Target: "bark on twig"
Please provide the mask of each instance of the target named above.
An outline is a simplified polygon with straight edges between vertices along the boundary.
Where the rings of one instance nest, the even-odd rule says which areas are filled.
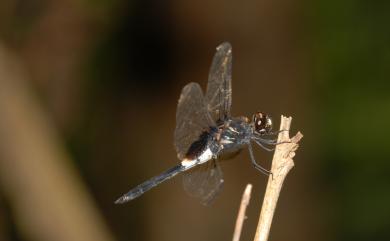
[[[298,147],[298,143],[303,136],[300,132],[290,139],[288,131],[283,131],[279,133],[278,139],[278,143],[283,142],[287,142],[282,144],[278,144],[274,153],[271,170],[273,174],[269,177],[258,224],[254,241],[264,241],[268,240],[270,230],[273,217],[277,202],[284,180],[288,173],[294,165],[293,158]],[[290,116],[289,118],[282,116],[281,121],[280,130],[289,130],[292,118]]]
[[[239,210],[237,218],[234,232],[233,237],[233,241],[239,241],[242,230],[244,220],[246,219],[246,214],[245,216],[247,205],[248,207],[251,195],[252,186],[251,184],[247,184],[246,188],[243,194]]]

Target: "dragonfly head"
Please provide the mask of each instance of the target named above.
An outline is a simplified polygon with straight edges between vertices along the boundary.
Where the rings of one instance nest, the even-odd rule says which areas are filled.
[[[254,130],[255,130],[258,134],[263,135],[271,132],[272,128],[272,118],[267,114],[263,112],[258,112],[253,115]]]

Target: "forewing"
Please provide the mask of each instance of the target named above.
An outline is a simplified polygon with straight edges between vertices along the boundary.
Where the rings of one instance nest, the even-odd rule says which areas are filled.
[[[203,164],[197,166],[191,169],[183,174],[183,186],[186,192],[191,196],[200,199],[201,203],[205,205],[210,205],[215,198],[221,190],[223,186],[223,175],[218,162],[214,160],[211,160]]]
[[[219,120],[223,120],[230,115],[230,111],[232,100],[231,74],[232,64],[232,50],[231,46],[227,41],[218,46],[216,54],[214,56],[210,70],[209,75],[207,90],[205,97],[207,104],[207,108],[210,114],[215,121]]]
[[[192,143],[196,141],[204,131],[208,130],[210,126],[215,126],[215,123],[207,111],[205,102],[203,94],[199,84],[195,83],[188,83],[183,89],[180,96],[177,108],[176,117],[176,127],[174,135],[174,140],[175,146],[179,159],[182,160],[187,152]]]

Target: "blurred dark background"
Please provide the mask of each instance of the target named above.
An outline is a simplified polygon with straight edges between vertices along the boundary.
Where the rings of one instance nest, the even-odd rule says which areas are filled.
[[[193,80],[206,89],[208,69],[217,45],[227,40],[233,45],[233,114],[251,116],[254,111],[260,110],[272,114],[277,129],[281,113],[293,117],[292,134],[299,130],[305,135],[295,158],[296,165],[287,178],[279,201],[269,240],[390,240],[390,150],[389,146],[390,90],[390,1],[290,1],[286,0],[268,1],[145,1],[101,0],[95,1],[1,0],[0,5],[0,240],[73,240],[135,240],[188,240],[231,240],[241,195],[247,182],[255,186],[241,240],[253,240],[267,178],[252,167],[247,151],[222,165],[226,187],[211,207],[204,207],[184,193],[179,176],[124,206],[113,205],[113,201],[132,187],[177,163],[173,142],[176,104],[182,87]],[[269,167],[272,154],[258,149],[255,156],[264,165]]]

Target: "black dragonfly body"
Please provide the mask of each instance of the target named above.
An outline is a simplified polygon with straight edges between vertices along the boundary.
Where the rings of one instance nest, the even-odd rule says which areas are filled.
[[[251,160],[255,168],[266,174],[270,174],[267,170],[257,164],[254,157],[251,143],[255,143],[267,150],[271,150],[266,145],[276,145],[275,140],[263,138],[268,135],[272,135],[272,121],[269,115],[261,112],[256,112],[251,120],[245,117],[231,117],[230,112],[232,100],[231,75],[232,57],[231,44],[225,42],[218,46],[210,70],[206,94],[204,95],[198,83],[189,83],[183,89],[179,99],[176,116],[176,126],[174,140],[177,153],[181,163],[157,176],[137,186],[118,199],[115,203],[124,203],[138,197],[155,186],[179,173],[184,172],[183,179],[184,188],[191,195],[200,199],[202,203],[209,204],[218,193],[223,185],[222,173],[218,163],[218,159],[230,157],[244,148],[248,147]]]

